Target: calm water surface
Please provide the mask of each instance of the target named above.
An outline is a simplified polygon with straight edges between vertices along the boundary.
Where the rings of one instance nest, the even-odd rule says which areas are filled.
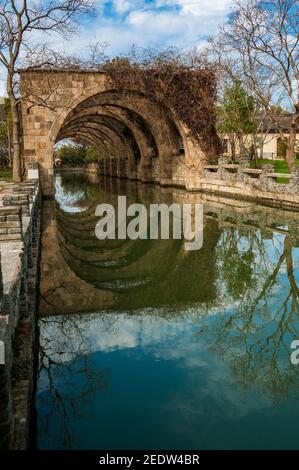
[[[131,240],[100,241],[95,238],[95,207],[101,202],[116,204],[118,195],[127,195],[128,202],[139,202],[147,205],[153,202],[200,202],[200,196],[190,195],[181,190],[167,189],[111,179],[100,180],[79,174],[65,176],[56,175],[56,201],[46,201],[44,205],[40,297],[40,364],[36,402],[38,418],[38,447],[42,449],[299,449],[299,367],[290,363],[290,343],[299,336],[299,215],[256,206],[246,203],[204,199],[204,245],[200,251],[186,252],[181,240]]]

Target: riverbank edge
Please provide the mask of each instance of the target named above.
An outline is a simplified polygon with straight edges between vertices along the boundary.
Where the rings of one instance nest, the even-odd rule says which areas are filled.
[[[38,353],[37,347],[38,331],[38,299],[40,272],[41,229],[41,217],[42,201],[40,197],[39,205],[31,235],[31,245],[28,251],[28,261],[29,267],[27,277],[27,300],[28,306],[19,322],[20,327],[15,336],[13,369],[12,374],[13,385],[12,390],[13,404],[15,423],[12,448],[18,450],[22,450],[27,449],[30,445],[32,433],[31,428],[34,424],[32,419],[33,398],[35,394]],[[28,325],[29,329],[22,329],[22,325]],[[24,368],[24,362],[27,366],[27,372]]]
[[[1,324],[0,335],[5,345],[5,363],[2,367],[0,378],[1,383],[0,426],[0,450],[25,450],[29,446],[32,403],[34,392],[34,375],[36,364],[36,342],[38,307],[39,272],[40,254],[41,216],[42,199],[39,182],[36,179],[34,191],[30,194],[28,207],[25,216],[23,206],[21,212],[23,212],[22,222],[23,226],[20,240],[9,240],[1,242],[1,250],[3,283],[2,304],[0,315]],[[22,187],[22,195],[25,187]]]
[[[240,201],[252,202],[262,206],[276,208],[295,212],[299,212],[299,194],[280,193],[271,191],[262,191],[237,180],[235,181],[225,181],[216,179],[209,179],[192,175],[188,179],[188,183],[174,182],[167,184],[162,184],[156,181],[143,181],[139,178],[131,179],[127,177],[120,177],[131,181],[136,181],[141,183],[167,187],[179,188],[192,193],[198,193],[217,196],[230,199],[234,199]],[[99,172],[99,168],[92,164],[84,167],[69,167],[59,168],[58,173],[76,173],[80,172],[99,175],[105,177]],[[109,177],[116,178],[120,178],[119,176],[108,175]]]

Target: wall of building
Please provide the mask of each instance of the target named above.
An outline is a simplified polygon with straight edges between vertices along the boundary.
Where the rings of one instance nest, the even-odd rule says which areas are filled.
[[[284,156],[279,149],[278,142],[280,138],[279,134],[275,133],[268,133],[267,135],[259,134],[258,133],[257,138],[262,144],[258,149],[258,156],[268,159],[283,159]],[[244,143],[246,148],[249,149],[253,142],[252,135],[247,135],[249,136],[244,136]],[[224,155],[232,155],[232,147],[230,143],[227,135],[225,135],[221,138],[227,140],[227,149]],[[236,154],[239,155],[240,153],[240,147],[237,139],[235,143],[236,149]],[[299,132],[296,137],[299,144]]]

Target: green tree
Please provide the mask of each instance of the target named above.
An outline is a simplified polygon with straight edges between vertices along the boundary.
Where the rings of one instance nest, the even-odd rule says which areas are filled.
[[[62,145],[56,150],[54,154],[54,158],[60,159],[63,165],[79,166],[83,165],[88,162],[96,162],[99,157],[97,150],[93,147],[89,145],[70,142],[71,143],[66,143]]]
[[[95,162],[99,159],[99,155],[97,151],[94,147],[88,145],[86,149],[85,156],[86,162]]]
[[[85,160],[86,146],[87,145],[83,145],[71,143],[66,143],[60,147],[56,153],[56,157],[58,157],[64,165],[69,165],[74,166],[83,165]]]
[[[227,135],[231,145],[232,151],[232,157],[235,161],[236,153],[236,141],[238,141],[241,156],[245,154],[244,135],[252,134],[255,130],[255,124],[252,117],[255,107],[254,99],[246,93],[246,92],[239,82],[235,82],[230,86],[225,89],[222,101],[217,107],[218,121],[218,133]]]

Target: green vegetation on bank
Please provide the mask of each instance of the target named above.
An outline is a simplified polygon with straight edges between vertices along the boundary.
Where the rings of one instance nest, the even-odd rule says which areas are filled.
[[[280,160],[264,159],[260,159],[262,160],[258,160],[258,168],[262,168],[265,165],[269,165],[269,164],[274,166],[274,172],[277,173],[282,173],[289,174],[290,172],[286,160]],[[285,178],[278,178],[275,180],[279,183],[281,183],[285,184],[289,182],[289,179]],[[255,162],[254,161],[250,164],[251,168],[256,168]],[[296,159],[296,163],[298,168],[299,168],[299,159]]]
[[[260,159],[262,160],[258,160],[258,167],[261,168],[265,165],[269,165],[269,164],[274,166],[274,171],[277,173],[290,173],[286,160],[280,160],[264,159]],[[251,167],[255,169],[255,162],[251,162]],[[299,159],[295,160],[299,169]]]
[[[56,149],[54,155],[54,159],[58,159],[61,160],[62,165],[75,166],[81,166],[88,162],[98,161],[99,156],[98,152],[91,146],[82,144],[67,143]]]
[[[10,168],[0,168],[0,181],[5,181],[10,182],[12,179],[12,169]]]

